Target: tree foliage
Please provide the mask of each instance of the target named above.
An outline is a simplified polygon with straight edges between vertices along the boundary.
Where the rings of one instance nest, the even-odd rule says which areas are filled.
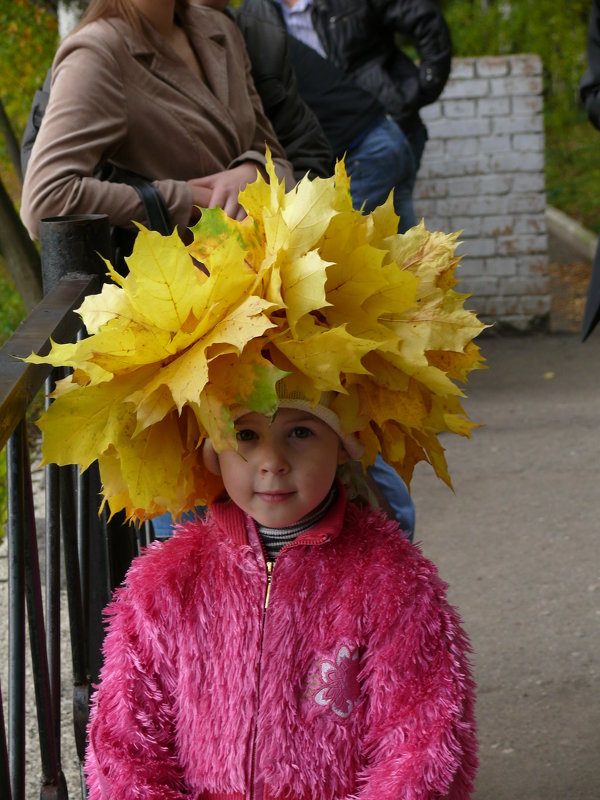
[[[27,116],[31,99],[36,89],[42,82],[57,45],[57,21],[48,4],[35,3],[30,0],[13,0],[0,4],[0,28],[3,32],[0,42],[0,92],[7,112],[17,132],[22,132]]]
[[[35,90],[41,85],[57,45],[57,22],[51,3],[37,2],[30,0],[4,0],[0,5],[0,29],[3,33],[0,39],[0,94],[6,113],[18,140],[20,140]],[[0,176],[14,200],[19,192],[18,180],[10,165],[4,137],[0,137]]]
[[[462,56],[497,55],[516,53],[537,53],[542,59],[544,70],[546,101],[552,109],[565,114],[576,106],[578,84],[585,70],[586,58],[585,51],[587,30],[591,5],[589,0],[571,0],[567,3],[557,3],[553,0],[469,0],[444,0],[440,3],[451,30],[455,55]]]

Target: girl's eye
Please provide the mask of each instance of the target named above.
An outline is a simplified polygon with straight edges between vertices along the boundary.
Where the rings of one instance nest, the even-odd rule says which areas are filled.
[[[290,435],[295,438],[307,438],[313,435],[313,432],[309,428],[302,426],[296,426],[291,431]]]
[[[245,442],[253,440],[257,438],[256,432],[250,429],[241,429],[236,431],[236,437],[237,441]]]

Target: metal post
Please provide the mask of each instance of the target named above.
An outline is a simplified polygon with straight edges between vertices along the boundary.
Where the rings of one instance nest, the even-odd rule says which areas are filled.
[[[46,557],[46,634],[52,704],[52,716],[55,728],[54,735],[57,745],[57,753],[60,761],[60,690],[61,686],[60,669],[60,644],[61,636],[60,621],[61,617],[60,600],[60,519],[59,474],[57,464],[47,464],[45,469]],[[54,389],[53,378],[47,378],[45,390],[47,396]],[[46,399],[46,409],[50,401]]]
[[[66,786],[59,759],[59,751],[52,709],[52,700],[46,641],[45,626],[36,527],[27,440],[26,425],[24,421],[15,434],[19,434],[22,451],[25,483],[25,513],[24,520],[25,542],[26,593],[33,680],[35,692],[38,721],[38,730],[42,770],[43,774],[41,796],[44,800],[51,797],[55,800],[65,800],[67,796]]]
[[[12,793],[14,800],[25,800],[25,540],[23,527],[24,519],[24,469],[21,446],[17,435],[13,434],[7,444],[8,512],[8,544],[9,566],[8,580],[9,602],[9,698],[8,721],[9,764]]]
[[[3,708],[2,692],[0,687],[0,796],[6,800],[12,800],[12,793],[10,784],[9,765],[8,750],[7,748]]]
[[[39,227],[40,247],[44,296],[65,275],[70,272],[79,272],[104,276],[106,269],[101,257],[110,258],[110,228],[107,214],[96,215],[75,215],[41,219]]]
[[[59,504],[64,549],[70,624],[73,668],[73,718],[78,758],[83,763],[89,707],[91,660],[96,674],[99,662],[99,652],[93,655],[88,650],[90,639],[90,623],[86,613],[90,589],[86,582],[90,572],[87,555],[90,545],[90,538],[106,538],[96,530],[91,531],[87,525],[78,525],[77,500],[84,501],[84,493],[77,494],[74,468],[64,467],[50,474],[52,482],[51,523],[54,536],[57,527],[56,510]],[[42,219],[39,230],[44,296],[48,293],[61,278],[71,271],[103,277],[107,271],[102,259],[111,257],[110,227],[107,215],[75,215]],[[86,498],[87,512],[80,510],[79,518],[97,514],[97,504]],[[92,573],[91,580],[102,585],[108,582],[106,565],[103,576]],[[94,649],[100,650],[100,638],[93,633]],[[59,683],[55,678],[52,685],[53,703]],[[52,564],[56,567],[56,545],[54,541]],[[54,588],[58,578],[53,572]],[[55,617],[52,622],[54,628],[59,618]],[[82,780],[82,797],[86,794]],[[91,626],[94,631],[101,622]],[[82,564],[79,555],[84,555]]]

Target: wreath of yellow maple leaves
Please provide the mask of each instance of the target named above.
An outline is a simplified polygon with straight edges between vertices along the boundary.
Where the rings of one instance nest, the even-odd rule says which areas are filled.
[[[473,340],[485,326],[463,305],[467,295],[454,291],[457,235],[428,231],[422,223],[400,235],[391,199],[368,215],[353,209],[348,176],[341,161],[330,179],[304,179],[287,194],[268,155],[268,183],[261,176],[239,194],[248,215],[241,223],[228,218],[221,209],[204,210],[191,245],[185,246],[177,234],[166,237],[141,227],[124,278],[106,262],[111,281],[99,294],[87,297],[78,311],[89,335],[75,344],[55,344],[47,357],[31,356],[28,361],[73,367],[73,374],[57,383],[54,401],[41,418],[44,463],[77,464],[84,470],[98,459],[104,496],[112,513],[124,509],[128,518],[143,520],[168,511],[175,515],[211,500],[223,487],[203,466],[200,447],[207,436],[218,450],[236,445],[231,409],[241,406],[269,416],[276,412],[278,381],[316,404],[323,392],[335,392],[332,406],[347,434],[353,433],[364,446],[363,464],[372,464],[378,452],[409,483],[416,462],[427,460],[438,476],[450,485],[446,461],[437,435],[444,430],[469,437],[472,426],[460,404],[461,390],[455,381],[464,382],[469,371],[482,366],[483,358]]]

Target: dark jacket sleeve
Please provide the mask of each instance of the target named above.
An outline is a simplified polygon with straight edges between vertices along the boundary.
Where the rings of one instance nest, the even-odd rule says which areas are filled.
[[[300,97],[290,56],[286,31],[277,11],[271,4],[262,0],[246,0],[233,15],[244,37],[252,68],[252,76],[267,116],[293,167],[296,180],[301,179],[308,171],[311,176],[329,177],[333,174],[334,161],[327,139],[315,115]]]
[[[440,96],[450,74],[452,50],[450,31],[438,4],[432,0],[376,0],[373,4],[379,14],[382,25],[385,29],[390,29],[409,37],[416,48],[419,58],[419,107],[432,103]]]
[[[588,32],[587,47],[588,67],[580,86],[580,94],[590,120],[595,127],[600,129],[600,0],[594,0],[592,7]]]

